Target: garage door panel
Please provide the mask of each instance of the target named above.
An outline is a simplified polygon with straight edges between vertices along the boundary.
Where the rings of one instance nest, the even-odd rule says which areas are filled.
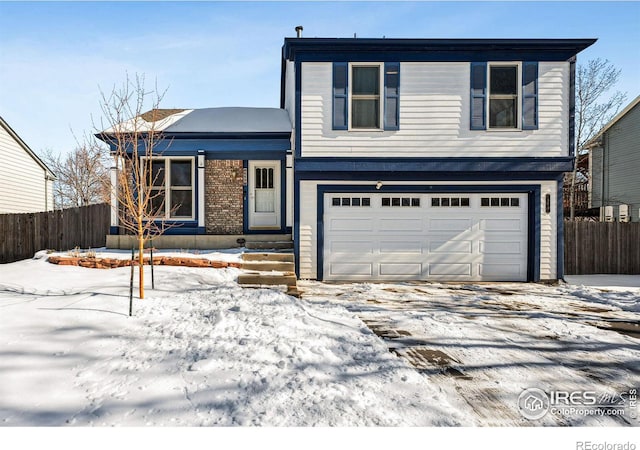
[[[429,230],[434,231],[466,231],[471,228],[472,224],[472,220],[463,218],[457,219],[444,219],[430,218],[429,221]]]
[[[395,263],[381,263],[379,266],[379,271],[381,276],[387,276],[385,275],[396,276],[405,276],[420,277],[422,274],[422,264],[418,263],[409,264]]]
[[[339,218],[337,219],[332,219],[329,224],[329,231],[372,231],[373,229],[372,221],[368,219]]]
[[[419,232],[423,231],[423,221],[421,218],[413,219],[407,219],[400,217],[394,218],[384,218],[379,220],[378,230],[382,232],[403,232],[410,231]]]
[[[342,276],[373,276],[372,263],[341,263],[335,262],[330,264],[330,271],[331,275]]]
[[[328,280],[394,280],[523,281],[527,280],[527,255],[528,211],[526,194],[485,194],[403,194],[398,197],[417,199],[414,206],[406,207],[390,205],[383,206],[382,200],[390,194],[367,194],[370,200],[370,207],[357,207],[340,204],[332,206],[331,197],[325,201],[324,226],[324,277]],[[362,194],[333,194],[334,197],[356,197]],[[461,199],[454,205],[455,196]]]
[[[365,241],[337,240],[332,240],[330,247],[332,254],[364,254],[369,255],[373,253],[374,241],[369,240]]]
[[[472,254],[473,244],[471,240],[462,240],[456,241],[438,240],[436,241],[430,241],[429,246],[429,252],[433,254]]]
[[[497,242],[488,242],[483,240],[479,242],[480,246],[479,249],[481,254],[489,254],[512,255],[517,255],[521,254],[523,250],[521,241],[515,241],[507,242],[509,241]]]
[[[471,276],[472,265],[469,263],[465,264],[455,263],[451,263],[447,264],[443,263],[437,264],[429,264],[429,268],[428,271],[429,275],[438,276]]]
[[[483,263],[479,265],[479,275],[483,277],[513,277],[513,279],[519,278],[523,273],[521,265],[515,264],[491,264]]]
[[[519,219],[505,219],[496,218],[492,219],[480,219],[480,229],[486,231],[517,231],[519,232],[523,230],[523,221]]]
[[[392,241],[387,240],[383,241],[380,241],[379,249],[381,254],[423,254],[422,244],[421,242],[411,241]]]

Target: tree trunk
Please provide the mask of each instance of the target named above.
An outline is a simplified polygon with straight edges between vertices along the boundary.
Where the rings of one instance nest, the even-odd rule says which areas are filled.
[[[144,237],[142,229],[142,225],[140,222],[139,227],[138,243],[139,245],[139,298],[144,300],[144,241]]]

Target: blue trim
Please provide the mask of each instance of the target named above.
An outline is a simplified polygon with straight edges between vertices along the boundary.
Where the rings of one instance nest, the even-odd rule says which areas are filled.
[[[202,228],[198,226],[197,221],[188,220],[190,221],[166,221],[170,226],[173,225],[173,227],[165,230],[164,235],[192,235],[203,234],[198,231]]]
[[[332,79],[332,129],[337,130],[348,130],[348,99],[349,73],[348,63],[344,62],[333,62]],[[336,120],[336,99],[344,99],[343,120],[341,123]],[[338,77],[341,71],[344,79],[344,86],[338,86],[339,77]],[[338,90],[344,90],[344,93],[339,93]]]
[[[526,60],[565,61],[596,42],[596,39],[385,39],[339,38],[285,38],[283,49],[283,58],[298,61],[465,61],[503,61]]]
[[[246,172],[246,183],[243,183],[243,233],[247,235],[248,227],[248,217],[249,213],[248,200],[248,191],[249,179],[250,175],[248,171],[248,160],[243,160],[243,177]]]
[[[348,173],[350,177],[356,173],[369,172],[387,173],[392,172],[422,173],[427,172],[450,172],[446,176],[452,173],[475,172],[511,173],[518,172],[529,172],[534,176],[546,172],[563,172],[570,171],[573,165],[573,158],[569,157],[486,157],[414,158],[355,158],[351,157],[339,158],[300,158],[295,161],[295,173],[316,172],[339,172]],[[393,178],[404,174],[391,174]]]
[[[487,126],[486,114],[487,94],[487,61],[481,62],[472,62],[470,66],[470,130],[486,130]],[[481,100],[481,109],[480,114],[474,106],[476,98]],[[478,118],[481,121],[478,123]]]
[[[118,235],[119,233],[119,227],[117,226],[110,226],[109,230],[109,234],[112,235]]]
[[[323,280],[324,258],[323,254],[324,246],[324,227],[323,223],[324,211],[324,194],[329,193],[353,192],[374,193],[391,192],[414,193],[447,193],[451,192],[496,193],[510,193],[515,192],[528,194],[528,226],[527,249],[527,281],[540,282],[540,239],[541,227],[540,223],[541,215],[541,185],[532,185],[438,185],[402,186],[396,185],[383,187],[378,191],[375,186],[349,185],[317,185],[317,270],[316,275],[318,280]],[[296,273],[299,273],[299,239],[294,239],[294,247],[296,247]]]
[[[301,85],[302,81],[301,66],[301,62],[296,60],[295,65],[295,136],[295,151],[294,153],[296,158],[301,156],[301,138],[302,134],[301,103]]]
[[[298,279],[300,276],[300,180],[297,171],[294,170],[294,203],[293,226],[294,257],[295,272]]]
[[[575,91],[576,69],[576,59],[575,57],[570,60],[569,70],[570,68],[569,104],[569,118],[568,116],[569,124],[569,152],[567,156],[574,157],[575,153]]]
[[[264,152],[275,152],[286,153],[290,148],[290,139],[264,139],[263,140],[253,139],[234,140],[228,139],[192,139],[174,140],[166,139],[156,144],[153,151],[155,154],[172,152],[172,154],[194,152],[198,150],[205,150],[206,153],[217,153],[224,154],[232,152],[251,152],[255,153]],[[144,150],[144,146],[139,150],[139,154],[143,154]],[[236,155],[235,159],[241,159],[241,156]]]
[[[538,61],[524,61],[522,64],[522,130],[538,130]],[[533,99],[534,104],[533,111],[527,111],[525,107],[525,101],[528,99]],[[532,83],[533,92],[527,93],[527,84]],[[528,112],[532,113],[532,118],[526,113]]]
[[[400,63],[396,62],[389,62],[384,64],[384,131],[392,131],[399,130],[400,89]],[[387,119],[389,110],[388,101],[390,99],[395,99],[395,109],[394,114],[395,120],[395,124],[388,124]],[[387,76],[388,72],[392,72],[397,71],[397,74],[395,86],[391,84],[391,83]],[[395,93],[389,93],[389,88],[395,89]]]
[[[556,235],[557,243],[557,279],[564,279],[564,228],[563,193],[563,181],[561,178],[557,184],[557,202],[556,206],[557,220],[557,237]]]

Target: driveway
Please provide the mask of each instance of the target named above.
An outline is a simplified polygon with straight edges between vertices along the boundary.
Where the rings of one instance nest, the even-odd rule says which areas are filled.
[[[629,405],[640,383],[640,287],[588,287],[577,285],[556,285],[506,283],[480,284],[395,283],[389,284],[352,283],[338,284],[303,281],[298,284],[304,293],[302,299],[315,303],[341,304],[358,317],[376,334],[382,338],[391,352],[403,358],[447,395],[449,402],[460,410],[471,411],[478,425],[498,426],[567,425],[607,426],[614,425],[638,425],[638,408]],[[547,397],[546,414],[539,418],[525,409],[523,390],[537,388]]]

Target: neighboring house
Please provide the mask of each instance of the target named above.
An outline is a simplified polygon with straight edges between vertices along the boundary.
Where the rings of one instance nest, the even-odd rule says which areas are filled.
[[[640,95],[614,118],[592,139],[585,146],[589,151],[589,207],[601,209],[600,220],[625,221],[640,222]]]
[[[9,213],[20,213],[48,211],[53,209],[53,183],[56,178],[52,172],[7,123],[4,119],[0,116],[0,154],[2,161],[0,165],[0,214]]]
[[[196,133],[199,140],[183,148],[174,146],[182,142],[177,129],[166,128],[173,139],[171,154],[201,158],[214,167],[229,159],[248,169],[244,190],[242,238],[269,226],[277,234],[292,231],[297,274],[300,278],[326,280],[383,280],[534,281],[559,279],[563,273],[562,176],[573,166],[575,55],[596,41],[592,39],[337,39],[285,38],[281,78],[281,109],[269,113],[287,116],[292,128],[290,143],[285,129],[244,129],[235,143],[252,142],[238,150],[221,145],[227,152],[207,150],[243,117],[219,124],[205,118],[184,133]],[[209,217],[226,210],[210,198],[232,178],[210,188],[210,175],[199,171],[192,176],[194,190],[204,182],[204,206],[193,210],[193,221],[176,232],[237,233],[239,224],[226,232],[208,224]],[[280,190],[281,221],[251,222],[261,209],[276,212],[269,199],[278,197],[277,192],[259,193],[257,186]],[[252,131],[280,136],[277,150]],[[176,128],[190,117],[195,111],[174,123]],[[232,217],[222,214],[218,227]],[[250,203],[251,196],[268,200]]]

